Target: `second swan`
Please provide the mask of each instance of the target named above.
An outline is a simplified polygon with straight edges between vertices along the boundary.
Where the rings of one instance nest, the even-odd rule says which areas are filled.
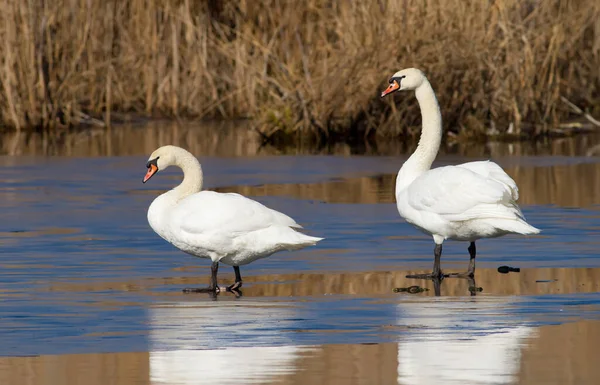
[[[427,278],[439,280],[445,277],[473,277],[475,272],[476,239],[497,237],[509,234],[538,234],[540,230],[528,224],[516,202],[518,198],[518,188],[513,179],[496,163],[489,161],[479,161],[430,169],[438,153],[442,137],[442,120],[439,105],[431,84],[420,69],[410,68],[396,72],[389,80],[389,87],[381,93],[381,98],[400,90],[414,90],[419,104],[422,118],[422,133],[416,150],[402,166],[397,176],[395,194],[399,213],[406,221],[427,234],[432,236],[435,243],[433,272],[429,274],[409,275],[408,278]],[[443,274],[440,267],[443,241],[447,239],[471,242],[468,248],[470,256],[470,263],[467,271],[463,273]]]

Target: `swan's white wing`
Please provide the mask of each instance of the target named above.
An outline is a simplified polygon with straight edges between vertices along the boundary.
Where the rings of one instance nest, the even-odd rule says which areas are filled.
[[[258,202],[234,193],[219,193],[211,191],[203,191],[187,197],[176,206],[172,214],[171,219],[183,232],[194,234],[220,234],[234,236],[266,228],[274,225],[287,227],[302,228],[293,219],[286,215],[271,209]]]
[[[502,183],[508,186],[511,190],[511,194],[515,202],[519,196],[518,192],[518,188],[514,180],[497,164],[488,160],[489,161],[478,161],[461,164],[455,167],[459,167],[466,168],[486,178],[490,178]]]
[[[414,180],[408,188],[408,202],[414,209],[439,215],[450,221],[462,221],[485,217],[514,219],[515,215],[522,216],[516,204],[510,186],[489,177],[485,177],[462,166],[447,166],[430,170]]]

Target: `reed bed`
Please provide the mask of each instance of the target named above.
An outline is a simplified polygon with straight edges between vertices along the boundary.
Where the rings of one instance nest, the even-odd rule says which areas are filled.
[[[414,66],[425,70],[439,96],[447,131],[456,136],[480,136],[500,134],[535,135],[576,130],[593,121],[600,108],[600,3],[593,0],[487,0],[381,0],[377,1],[317,0],[296,1],[286,0],[133,0],[125,2],[92,0],[4,0],[0,26],[0,124],[20,130],[34,127],[55,128],[81,124],[104,126],[120,119],[122,112],[152,117],[250,119],[265,138],[294,136],[345,137],[414,135],[418,131],[419,113],[414,97],[398,97],[381,101],[378,95],[389,76],[399,69]],[[578,116],[580,122],[562,124]]]

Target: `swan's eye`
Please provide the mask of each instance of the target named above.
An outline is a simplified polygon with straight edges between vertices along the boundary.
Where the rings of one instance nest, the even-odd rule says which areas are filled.
[[[153,165],[158,169],[157,162],[159,158],[158,156],[157,158],[150,160],[147,162],[146,167],[149,168]]]

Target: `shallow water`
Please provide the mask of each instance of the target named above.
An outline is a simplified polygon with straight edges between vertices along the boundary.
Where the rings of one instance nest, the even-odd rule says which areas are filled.
[[[395,175],[411,147],[400,143],[360,149],[343,146],[318,150],[304,149],[282,152],[224,131],[208,136],[189,128],[157,126],[75,138],[13,137],[3,139],[4,152],[18,155],[0,157],[1,260],[0,293],[0,384],[144,384],[309,383],[338,384],[524,383],[593,384],[600,375],[600,368],[594,364],[600,333],[600,265],[598,232],[600,228],[600,159],[593,154],[600,138],[590,137],[557,141],[541,146],[495,144],[445,148],[436,165],[491,158],[501,164],[520,186],[520,203],[530,223],[544,230],[538,237],[511,236],[479,242],[477,280],[447,279],[436,289],[431,282],[407,279],[406,274],[431,269],[433,243],[398,217],[393,198]],[[200,156],[208,189],[246,194],[297,219],[311,234],[327,237],[318,246],[291,253],[283,252],[243,267],[243,296],[183,295],[181,288],[208,282],[208,262],[180,253],[153,233],[146,221],[146,209],[154,197],[180,181],[180,171],[169,169],[142,186],[146,157],[156,146],[168,143],[181,144]],[[467,243],[447,242],[441,262],[446,270],[464,270],[468,260]],[[394,293],[392,288],[419,285],[429,290],[418,294]],[[232,282],[233,270],[223,265],[219,275],[221,284]],[[522,268],[520,273],[500,274],[496,269],[503,264]],[[483,288],[471,296],[470,286]]]

